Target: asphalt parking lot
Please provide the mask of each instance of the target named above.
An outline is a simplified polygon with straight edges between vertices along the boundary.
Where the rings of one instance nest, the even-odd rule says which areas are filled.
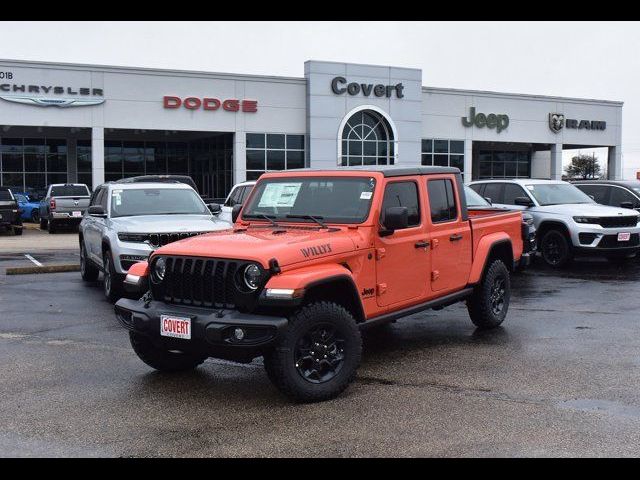
[[[269,382],[259,359],[246,366],[210,359],[192,374],[162,375],[145,366],[130,349],[127,334],[116,322],[112,306],[104,300],[99,284],[83,284],[78,272],[6,276],[5,267],[30,262],[17,252],[0,253],[0,363],[0,456],[482,456],[639,456],[640,448],[640,341],[637,311],[640,307],[640,262],[634,261],[620,268],[597,260],[579,262],[561,274],[538,265],[513,278],[513,295],[508,318],[501,329],[484,333],[474,329],[462,304],[419,314],[366,334],[362,364],[356,382],[338,399],[320,404],[300,405],[290,404]],[[77,258],[77,251],[69,249],[37,251],[34,255],[50,263]]]

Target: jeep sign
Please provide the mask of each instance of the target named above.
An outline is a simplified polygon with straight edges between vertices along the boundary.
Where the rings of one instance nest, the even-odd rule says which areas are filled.
[[[462,117],[462,124],[466,127],[475,126],[479,128],[487,127],[491,129],[495,128],[498,134],[509,126],[509,117],[505,114],[496,114],[492,113],[487,115],[480,113],[476,114],[476,111],[475,107],[470,107],[470,112],[468,117]]]

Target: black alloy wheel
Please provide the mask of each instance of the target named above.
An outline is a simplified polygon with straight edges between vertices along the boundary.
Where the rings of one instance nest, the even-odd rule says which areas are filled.
[[[345,358],[344,350],[345,340],[332,324],[322,323],[315,325],[302,336],[296,345],[294,358],[297,371],[307,381],[317,384],[329,381],[339,373],[343,366]]]

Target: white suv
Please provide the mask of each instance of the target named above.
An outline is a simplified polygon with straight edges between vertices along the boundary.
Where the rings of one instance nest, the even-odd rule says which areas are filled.
[[[232,216],[233,207],[237,205],[243,205],[251,192],[257,181],[253,180],[254,181],[247,181],[234,185],[221,208],[221,212],[219,216],[220,219],[231,223],[233,223]]]
[[[613,261],[623,260],[630,256],[634,256],[640,249],[640,215],[634,210],[601,205],[570,183],[561,181],[529,179],[515,179],[511,180],[483,180],[471,182],[469,186],[478,193],[491,201],[494,205],[514,209],[525,210],[532,215],[539,239],[539,249],[545,262],[551,266],[558,267],[565,265],[576,255],[593,254],[604,256]]]
[[[206,205],[193,188],[183,183],[113,183],[101,184],[92,194],[87,212],[81,222],[79,231],[81,276],[86,281],[95,281],[102,270],[104,295],[111,301],[117,300],[123,293],[123,281],[128,270],[134,263],[145,260],[157,248],[171,242],[203,233],[232,228],[231,224],[218,218],[220,206],[216,204]]]

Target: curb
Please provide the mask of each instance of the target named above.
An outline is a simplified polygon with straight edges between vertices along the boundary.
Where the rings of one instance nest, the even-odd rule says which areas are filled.
[[[79,264],[63,264],[61,265],[38,266],[28,267],[14,267],[6,268],[6,275],[32,274],[45,273],[71,272],[76,271],[80,271],[80,267]]]

